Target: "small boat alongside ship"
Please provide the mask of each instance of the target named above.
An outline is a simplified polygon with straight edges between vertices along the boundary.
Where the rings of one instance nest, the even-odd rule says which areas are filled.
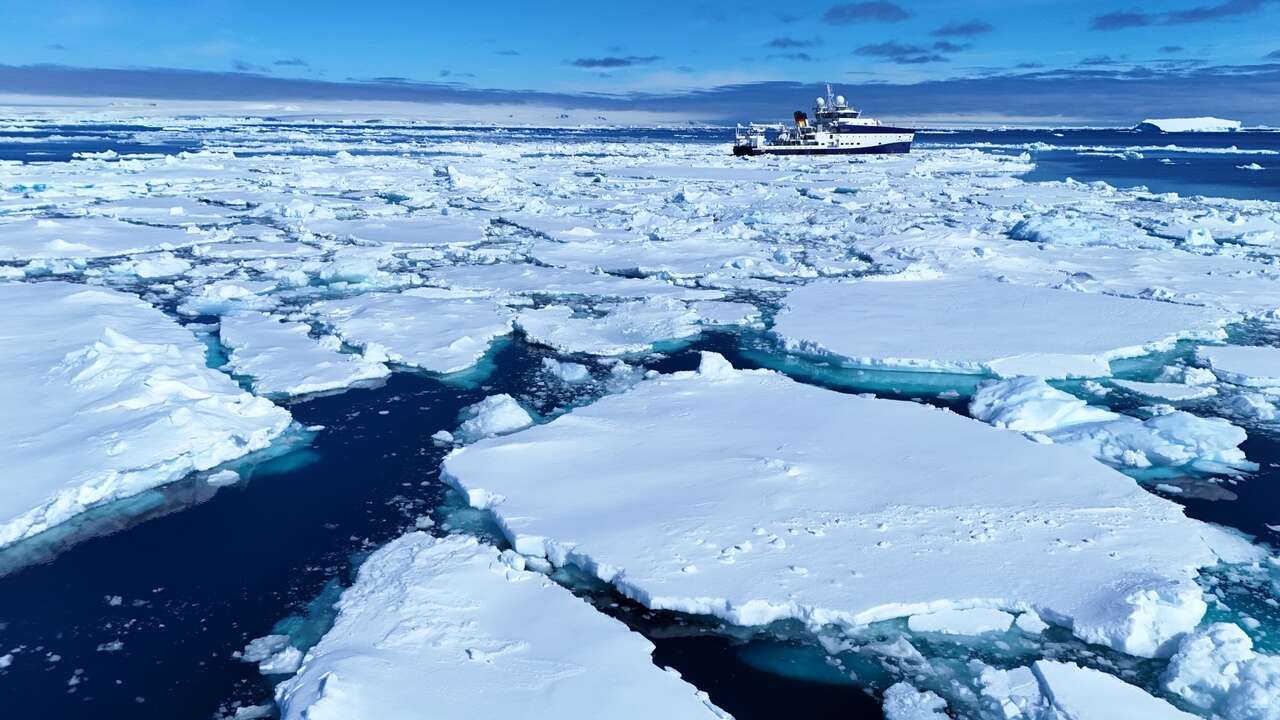
[[[915,129],[884,125],[877,120],[862,117],[860,110],[849,107],[843,96],[833,96],[828,84],[826,98],[816,98],[812,123],[804,111],[794,113],[794,124],[754,124],[744,127],[739,124],[733,149],[734,156],[780,155],[823,155],[909,153],[914,136]]]

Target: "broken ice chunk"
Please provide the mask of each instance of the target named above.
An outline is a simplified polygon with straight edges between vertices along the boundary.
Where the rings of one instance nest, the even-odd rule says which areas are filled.
[[[483,400],[463,409],[460,414],[461,424],[450,440],[464,443],[473,442],[482,438],[508,434],[526,428],[533,423],[532,416],[513,398],[507,394],[500,394],[487,397]]]

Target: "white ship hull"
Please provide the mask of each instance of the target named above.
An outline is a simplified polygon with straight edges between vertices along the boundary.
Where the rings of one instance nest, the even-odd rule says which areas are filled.
[[[881,126],[870,132],[817,133],[812,139],[806,138],[806,142],[780,142],[743,144],[735,145],[734,151],[736,155],[815,155],[908,153],[914,138],[914,130],[891,128]]]

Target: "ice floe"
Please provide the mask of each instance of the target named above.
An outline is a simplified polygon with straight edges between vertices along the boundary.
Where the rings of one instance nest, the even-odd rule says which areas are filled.
[[[1280,717],[1280,657],[1254,652],[1252,639],[1235,624],[1214,623],[1189,634],[1181,643],[1164,676],[1165,687],[1194,707],[1231,720],[1274,720]]]
[[[1147,468],[1155,466],[1192,468],[1208,472],[1250,471],[1257,468],[1238,447],[1247,438],[1244,430],[1221,418],[1205,418],[1175,410],[1143,420],[1089,405],[1084,400],[1052,387],[1039,377],[1020,377],[986,383],[978,389],[970,403],[970,411],[975,418],[996,426],[1025,433],[1039,440],[1075,447],[1117,467]]]
[[[1280,348],[1264,346],[1203,346],[1197,349],[1197,355],[1212,371],[1220,380],[1237,385],[1262,388],[1271,388],[1280,387]]]
[[[518,552],[584,568],[648,606],[714,615],[736,624],[757,625],[794,617],[816,627],[832,623],[856,626],[879,620],[954,609],[1031,610],[1087,640],[1139,655],[1168,654],[1175,639],[1195,626],[1205,610],[1195,568],[1255,553],[1246,543],[1183,516],[1180,509],[1077,451],[1033,443],[943,411],[908,403],[848,396],[797,384],[770,371],[736,371],[718,356],[705,353],[701,370],[663,376],[507,438],[488,439],[449,455],[442,475],[465,492],[472,505],[493,510]]]
[[[460,424],[456,432],[452,433],[453,439],[464,443],[495,436],[508,434],[526,428],[533,423],[532,416],[513,398],[508,393],[490,396],[479,402],[464,408],[460,415]]]
[[[700,333],[699,316],[682,302],[669,298],[656,298],[615,304],[607,307],[601,316],[580,315],[570,306],[554,305],[521,312],[514,322],[531,342],[547,346],[563,352],[610,356],[647,352],[657,343],[688,338]]]
[[[1206,308],[987,281],[942,279],[934,280],[872,281],[809,284],[790,293],[773,329],[792,349],[839,356],[861,365],[958,372],[988,372],[999,376],[1034,375],[1051,378],[1109,376],[1111,360],[1144,354],[1186,337],[1217,338],[1230,315]]]
[[[294,396],[340,389],[386,377],[390,372],[384,364],[367,360],[360,355],[340,352],[340,342],[336,337],[326,336],[318,340],[310,338],[310,327],[304,323],[288,322],[263,313],[247,312],[227,315],[220,320],[220,339],[231,350],[228,367],[236,373],[250,377],[254,389],[258,394]]]
[[[543,718],[728,718],[700,692],[651,660],[652,644],[541,575],[524,569],[521,558],[458,535],[439,540],[417,531],[380,548],[362,565],[355,585],[342,594],[334,627],[306,655],[297,674],[276,687],[276,695],[284,720],[389,720],[421,717],[458,718],[538,717]]]
[[[346,343],[362,348],[365,359],[376,362],[390,361],[439,373],[454,373],[468,369],[483,357],[493,340],[510,332],[512,328],[512,313],[505,306],[484,298],[471,298],[428,288],[420,288],[397,293],[370,293],[346,299],[325,301],[311,305],[307,310],[329,324]]]
[[[1115,717],[1130,720],[1194,720],[1195,716],[1178,709],[1168,702],[1114,676],[1094,669],[1067,662],[1040,660],[1030,666],[1004,670],[986,669],[981,677],[984,684],[983,697],[996,704],[1006,720],[1110,720]]]
[[[110,290],[60,282],[0,285],[0,302],[6,310],[0,317],[0,386],[0,445],[6,464],[3,499],[0,503],[0,547],[33,535],[94,506],[129,496],[263,448],[290,425],[290,414],[267,401],[244,392],[229,377],[205,366],[205,345],[161,312],[133,296]]]

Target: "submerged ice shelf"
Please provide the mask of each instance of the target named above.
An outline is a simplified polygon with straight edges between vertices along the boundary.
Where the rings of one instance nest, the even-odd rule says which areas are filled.
[[[755,626],[791,617],[817,628],[832,623],[850,626],[941,610],[983,607],[1038,615],[1086,640],[1140,656],[1168,655],[1176,638],[1196,625],[1207,608],[1194,578],[1198,567],[1258,556],[1245,541],[1183,516],[1180,508],[1081,454],[993,431],[969,419],[910,403],[852,397],[804,386],[769,371],[736,371],[717,355],[705,355],[700,370],[663,376],[514,436],[485,440],[452,453],[444,463],[444,478],[466,492],[472,505],[493,510],[517,552],[587,569],[649,607],[715,615],[735,624]]]
[[[549,718],[729,718],[676,674],[652,664],[652,644],[541,575],[524,569],[524,558],[461,536],[437,539],[423,533],[410,533],[378,550],[364,563],[354,586],[343,593],[334,626],[306,656],[297,674],[277,687],[276,693],[284,720],[385,720],[422,717],[424,710],[440,718],[544,717]]]

